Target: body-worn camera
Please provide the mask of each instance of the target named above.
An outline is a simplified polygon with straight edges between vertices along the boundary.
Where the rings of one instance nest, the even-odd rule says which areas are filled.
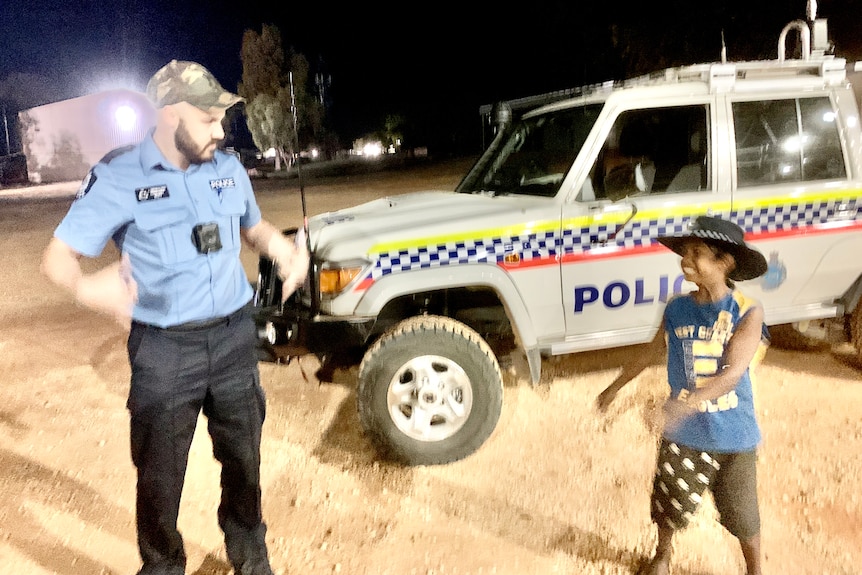
[[[216,222],[198,224],[193,228],[192,241],[199,253],[203,254],[207,254],[211,252],[219,251],[222,247],[219,228]]]

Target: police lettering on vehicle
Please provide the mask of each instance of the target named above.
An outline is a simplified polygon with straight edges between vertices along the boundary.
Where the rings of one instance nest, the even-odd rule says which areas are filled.
[[[157,186],[153,186],[142,188],[135,189],[136,200],[139,202],[162,199],[170,197],[167,185],[159,185]]]
[[[657,292],[648,288],[645,278],[636,278],[631,286],[623,280],[612,281],[603,287],[589,284],[574,286],[574,313],[582,313],[587,306],[600,302],[608,309],[615,309],[623,307],[630,302],[634,305],[654,304],[658,302],[666,303],[671,296],[682,292],[682,286],[684,279],[684,275],[680,274],[671,282],[670,276],[664,275],[659,276],[657,286]]]

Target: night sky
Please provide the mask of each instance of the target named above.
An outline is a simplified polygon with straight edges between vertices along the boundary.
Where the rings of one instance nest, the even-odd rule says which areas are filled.
[[[649,50],[661,47],[668,64],[679,64],[718,59],[723,30],[729,57],[774,58],[779,31],[790,20],[805,17],[805,0],[729,0],[722,2],[664,1],[631,9],[630,2],[600,2],[532,0],[506,9],[501,2],[380,2],[373,4],[320,2],[280,3],[246,0],[239,2],[192,0],[104,0],[100,1],[0,0],[0,101],[33,99],[20,90],[19,74],[26,74],[39,97],[52,101],[121,86],[142,90],[149,75],[172,58],[194,60],[206,65],[228,89],[236,89],[242,67],[239,55],[243,32],[271,22],[280,28],[284,45],[304,54],[313,68],[320,67],[331,76],[329,120],[344,142],[380,128],[385,114],[400,113],[422,128],[418,133],[440,141],[466,139],[479,133],[478,107],[483,104],[611,79],[624,73],[625,65],[611,45],[611,23],[636,32],[649,45],[628,59],[640,57],[640,65],[663,64]],[[857,0],[820,0],[817,16],[828,18],[839,56],[861,58],[862,3]]]

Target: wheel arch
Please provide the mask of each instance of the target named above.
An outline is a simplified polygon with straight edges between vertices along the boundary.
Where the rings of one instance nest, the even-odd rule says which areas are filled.
[[[529,312],[510,276],[495,265],[468,265],[412,271],[382,278],[374,283],[365,293],[353,313],[358,316],[379,316],[386,305],[399,298],[413,294],[463,288],[487,288],[496,293],[523,345],[527,347],[536,345],[537,337]],[[422,290],[417,290],[415,286],[422,286]]]
[[[862,276],[861,274],[839,299],[844,308],[845,313],[850,313],[855,310],[858,303],[862,297]]]
[[[374,329],[377,335],[397,320],[404,319],[403,314],[391,312],[392,307],[406,298],[424,294],[444,293],[457,294],[459,290],[487,290],[493,293],[506,315],[518,345],[525,351],[534,383],[540,379],[541,361],[536,330],[526,305],[510,275],[495,265],[477,264],[473,265],[443,267],[418,270],[386,276],[376,281],[365,293],[354,311],[354,315],[377,317],[380,324]],[[421,291],[415,286],[422,286]]]

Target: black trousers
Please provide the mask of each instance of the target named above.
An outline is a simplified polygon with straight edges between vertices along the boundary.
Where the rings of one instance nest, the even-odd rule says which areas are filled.
[[[140,575],[183,575],[186,561],[182,538],[177,528],[177,519],[190,447],[200,411],[206,415],[215,458],[221,463],[221,498],[217,519],[224,533],[228,557],[238,573],[244,564],[268,562],[265,541],[266,527],[262,520],[260,480],[260,452],[261,430],[265,415],[265,397],[259,381],[256,350],[256,331],[249,306],[232,314],[216,325],[201,328],[165,329],[134,322],[127,342],[132,376],[127,406],[131,417],[131,455],[138,472],[136,510],[139,549],[143,563]]]

